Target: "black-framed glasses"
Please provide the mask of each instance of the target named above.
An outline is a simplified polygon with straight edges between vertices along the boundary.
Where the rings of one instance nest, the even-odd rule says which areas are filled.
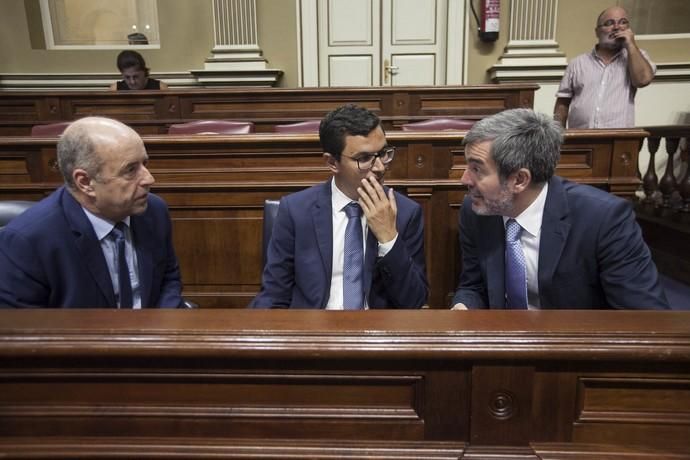
[[[628,19],[624,18],[622,18],[617,21],[613,19],[610,19],[604,22],[597,27],[607,28],[611,27],[617,24],[619,26],[623,28],[627,28],[630,24]]]
[[[377,158],[380,159],[384,166],[387,167],[392,161],[394,159],[396,148],[391,146],[387,146],[377,153],[364,153],[356,158],[347,156],[347,157],[356,161],[359,170],[367,171],[373,168]]]

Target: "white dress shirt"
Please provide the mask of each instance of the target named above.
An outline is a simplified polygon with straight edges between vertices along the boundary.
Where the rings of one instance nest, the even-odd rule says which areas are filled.
[[[348,219],[344,211],[345,206],[354,201],[338,189],[334,179],[331,180],[332,203],[333,242],[332,253],[332,272],[329,298],[326,307],[327,310],[343,310],[343,277],[345,232]],[[383,257],[391,250],[397,238],[397,236],[392,241],[378,245],[378,257]],[[362,212],[361,223],[363,232],[364,260],[366,260],[366,244],[368,232],[368,228],[365,215]],[[364,307],[368,310],[367,300],[365,297],[364,302]]]

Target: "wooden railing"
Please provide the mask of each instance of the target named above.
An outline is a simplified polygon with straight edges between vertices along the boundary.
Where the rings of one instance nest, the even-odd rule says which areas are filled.
[[[218,455],[227,458],[364,458],[593,460],[630,458],[652,460],[690,459],[690,312],[584,311],[375,311],[359,312],[223,310],[152,311],[82,310],[3,310],[0,319],[0,458],[210,458]]]
[[[654,260],[661,272],[683,283],[690,285],[690,204],[690,169],[688,159],[688,152],[690,137],[690,125],[677,125],[675,126],[652,126],[644,128],[651,134],[647,140],[647,147],[650,155],[648,163],[642,172],[643,194],[636,207],[638,221],[642,227],[645,239],[652,250]],[[658,163],[665,164],[663,175],[658,175],[656,167]],[[663,153],[659,151],[662,139],[666,149]],[[664,158],[658,161],[661,154]]]
[[[688,168],[688,152],[690,136],[690,125],[678,125],[676,126],[654,126],[645,128],[650,134],[647,143],[650,155],[649,162],[643,176],[644,204],[647,209],[654,207],[658,208],[664,216],[668,217],[675,213],[679,219],[686,215],[690,218],[690,168]],[[665,171],[659,180],[656,171],[656,156],[662,139],[665,143]],[[654,193],[658,191],[658,196]]]
[[[509,108],[533,107],[534,93],[539,87],[535,83],[468,86],[327,88],[305,88],[291,89],[269,88],[181,89],[161,91],[126,91],[0,92],[0,135],[30,135],[32,125],[69,121],[89,115],[101,115],[121,120],[142,134],[166,134],[170,124],[202,119],[229,119],[254,122],[257,132],[272,132],[275,125],[322,118],[326,113],[343,104],[354,103],[372,110],[381,118],[385,129],[395,129],[406,123],[436,117],[461,117],[471,119],[479,119]]]
[[[264,199],[276,199],[324,180],[331,176],[324,164],[317,135],[256,134],[233,136],[143,136],[150,160],[150,168],[156,180],[153,190],[167,201],[171,211],[174,242],[180,262],[186,297],[203,307],[245,307],[259,290],[262,267],[262,212]],[[466,190],[459,181],[466,167],[462,142],[463,132],[412,133],[390,131],[387,136],[389,143],[398,148],[395,160],[386,176],[386,183],[418,202],[424,211],[426,263],[431,288],[429,302],[432,307],[447,308],[456,287],[460,269],[457,227],[458,214]],[[557,173],[568,178],[596,186],[621,196],[631,198],[639,186],[636,167],[639,144],[647,132],[637,129],[625,130],[572,131],[567,133]],[[0,137],[0,199],[39,199],[51,192],[62,182],[56,163],[56,139]]]

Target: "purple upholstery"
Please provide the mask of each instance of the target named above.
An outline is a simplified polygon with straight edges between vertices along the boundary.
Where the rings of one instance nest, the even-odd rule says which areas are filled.
[[[318,133],[320,125],[321,120],[309,120],[290,124],[275,125],[274,132],[279,133]]]
[[[254,124],[251,122],[246,122],[219,120],[201,120],[180,124],[174,124],[169,127],[168,134],[248,134],[254,132]]]
[[[53,137],[61,135],[66,128],[72,123],[68,121],[63,122],[58,122],[50,124],[34,125],[31,130],[31,137]]]
[[[418,122],[405,124],[400,128],[404,131],[433,131],[456,130],[468,130],[475,124],[476,120],[448,118],[434,118]]]

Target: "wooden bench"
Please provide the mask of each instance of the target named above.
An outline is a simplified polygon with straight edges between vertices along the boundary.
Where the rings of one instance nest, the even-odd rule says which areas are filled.
[[[381,117],[385,129],[397,129],[405,123],[436,117],[463,117],[476,120],[509,108],[533,107],[534,93],[539,87],[534,83],[467,86],[407,87],[326,88],[303,88],[291,89],[269,88],[181,89],[161,91],[134,91],[112,92],[102,91],[24,92],[0,91],[0,135],[29,135],[33,125],[72,120],[90,115],[108,116],[125,122],[142,134],[165,134],[171,124],[203,119],[225,119],[254,122],[257,132],[272,132],[275,125],[322,118],[326,113],[343,104],[352,103],[369,108]]]
[[[153,190],[167,201],[173,221],[174,242],[180,262],[186,297],[204,307],[245,307],[260,288],[262,263],[262,212],[264,199],[276,199],[331,177],[322,159],[318,136],[314,134],[255,134],[230,136],[143,136],[150,159],[150,169],[156,180]],[[431,290],[429,306],[443,308],[449,304],[459,276],[457,217],[466,189],[459,182],[465,168],[462,142],[463,132],[412,132],[390,131],[387,136],[389,143],[399,148],[385,182],[420,203],[424,211],[426,261]],[[631,197],[640,184],[637,174],[637,158],[640,142],[647,132],[637,129],[615,130],[571,131],[567,133],[557,174],[571,179],[594,185],[621,196]],[[56,165],[56,139],[35,139],[27,137],[2,137],[0,141],[0,199],[41,199],[63,182]]]

